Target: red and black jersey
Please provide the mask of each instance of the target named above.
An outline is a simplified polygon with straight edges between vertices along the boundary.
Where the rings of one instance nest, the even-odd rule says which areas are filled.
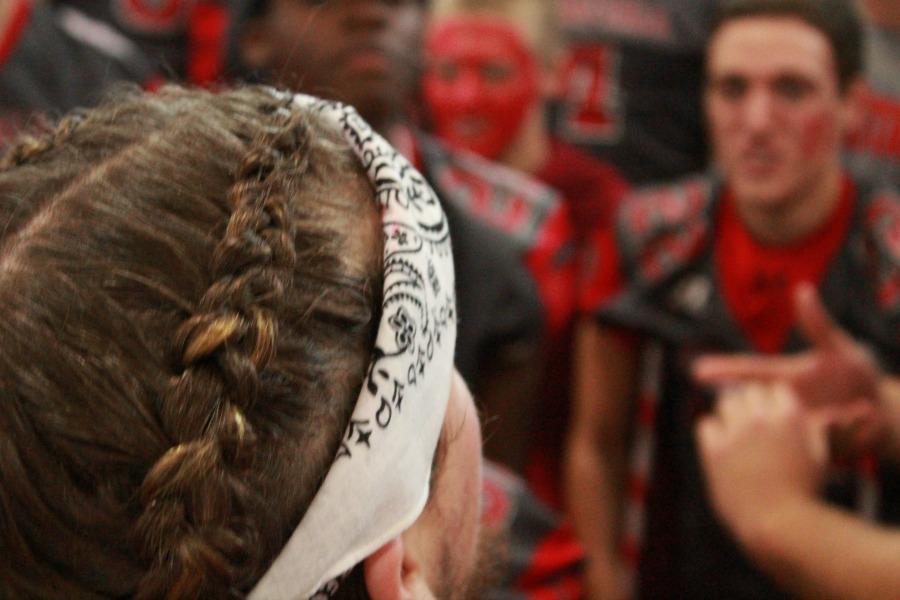
[[[506,544],[499,584],[485,594],[486,600],[576,600],[584,597],[582,579],[585,559],[584,550],[575,536],[571,524],[535,497],[521,479],[497,465],[485,463],[482,491],[482,525],[488,538],[496,537]]]
[[[477,158],[462,157],[428,136],[402,125],[390,134],[394,144],[421,171],[437,194],[447,215],[453,240],[459,322],[455,360],[457,369],[469,382],[478,382],[484,373],[497,365],[521,360],[524,350],[528,353],[537,348],[544,330],[545,314],[537,284],[525,261],[529,241],[541,228],[526,212],[509,208],[524,195],[529,201],[541,197],[547,191],[540,185],[521,178],[508,178],[509,173]],[[473,205],[474,189],[482,194],[481,199],[498,199],[495,212],[488,212]],[[520,227],[515,230],[499,226],[497,219],[501,214]]]
[[[75,11],[63,10],[46,4],[12,0],[14,4],[11,25],[0,36],[0,146],[36,114],[47,114],[53,119],[73,108],[94,105],[109,85],[121,81],[144,83],[150,76],[153,70],[135,45],[103,24],[90,19]]]
[[[553,335],[568,324],[574,312],[577,271],[576,253],[568,207],[558,192],[531,177],[463,151],[451,151],[435,139],[423,134],[419,137],[418,152],[428,179],[448,202],[454,204],[488,225],[510,236],[519,247],[523,261],[534,279],[544,310],[544,319],[548,331]]]
[[[217,82],[223,74],[225,63],[231,12],[228,0],[53,0],[57,6],[70,8],[111,27],[134,43],[160,76],[197,85],[209,85]]]
[[[704,169],[707,158],[701,103],[705,45],[714,9],[719,0],[559,0],[558,6],[565,37],[565,52],[560,72],[562,95],[553,117],[555,131],[564,140],[588,151],[618,168],[630,182],[638,184],[669,180]]]
[[[900,32],[871,24],[867,31],[867,44],[865,88],[859,108],[861,117],[860,125],[848,138],[845,156],[848,168],[868,180],[885,182],[896,187],[900,185]]]
[[[7,0],[13,3],[13,17],[6,31],[0,32],[0,146],[35,114],[46,114],[52,119],[76,107],[86,107],[96,104],[111,85],[120,82],[132,82],[152,89],[164,79],[175,79],[203,85],[217,81],[224,64],[228,16],[226,0],[168,0],[164,2],[145,0],[57,0],[51,3],[26,0]]]
[[[560,192],[570,215],[575,252],[575,271],[580,273],[583,252],[594,231],[610,228],[617,204],[630,186],[614,167],[558,139],[552,139],[549,160],[534,174],[537,178]],[[574,319],[569,318],[555,334],[546,339],[544,347],[543,376],[540,386],[540,396],[542,420],[541,427],[535,431],[526,471],[529,484],[542,500],[557,508],[562,508],[561,480],[563,444],[570,411],[571,365],[574,328]]]
[[[793,325],[790,289],[801,280],[816,284],[828,312],[852,335],[869,345],[890,371],[900,369],[900,195],[890,189],[873,187],[846,178],[840,199],[830,219],[808,237],[786,248],[767,247],[752,238],[737,217],[729,191],[712,178],[695,178],[679,184],[638,193],[622,202],[613,234],[595,237],[602,267],[583,295],[583,306],[592,308],[602,323],[639,332],[662,345],[664,358],[657,375],[660,390],[649,424],[655,429],[654,464],[640,488],[646,519],[638,572],[641,598],[705,597],[756,598],[786,598],[773,583],[747,561],[730,537],[718,524],[705,494],[693,436],[694,419],[708,410],[712,399],[692,382],[687,370],[693,358],[702,353],[752,351],[793,353],[808,346]],[[884,465],[878,475],[882,498],[879,517],[888,522],[898,523],[900,475]],[[858,502],[859,482],[851,471],[838,472],[828,485],[827,498],[848,508]]]

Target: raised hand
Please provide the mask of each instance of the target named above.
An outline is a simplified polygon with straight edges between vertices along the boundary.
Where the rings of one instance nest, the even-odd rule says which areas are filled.
[[[800,329],[813,346],[807,351],[792,355],[753,355],[749,354],[707,355],[696,360],[693,367],[694,378],[700,383],[720,387],[747,381],[782,382],[790,386],[801,404],[808,409],[826,411],[836,435],[835,441],[841,453],[855,454],[872,448],[882,437],[885,429],[880,400],[880,386],[883,375],[871,353],[834,323],[822,305],[814,288],[804,283],[795,292],[795,312]]]

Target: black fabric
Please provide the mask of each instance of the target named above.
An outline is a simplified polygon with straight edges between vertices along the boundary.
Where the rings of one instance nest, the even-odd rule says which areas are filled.
[[[704,65],[704,48],[716,0],[559,0],[569,57],[574,57],[576,52],[593,49],[605,52],[609,60],[604,73],[604,94],[591,100],[596,110],[601,103],[614,125],[606,134],[580,130],[572,116],[584,106],[584,77],[574,77],[552,114],[555,130],[564,139],[611,163],[632,182],[641,184],[670,180],[705,168],[708,154],[701,108]]]
[[[153,0],[134,0],[130,2],[126,0],[53,0],[59,6],[68,6],[112,27],[130,39],[153,65],[154,69],[173,79],[183,79],[186,74],[186,63],[187,25],[191,0],[167,0],[163,3]],[[129,12],[136,10],[127,8],[131,4],[145,4],[150,8],[171,12],[172,16],[165,25],[155,29],[142,25],[129,16]]]
[[[101,98],[104,90],[111,84],[122,81],[143,83],[151,72],[149,65],[139,56],[134,56],[132,60],[124,61],[111,57],[68,36],[60,27],[55,9],[38,1],[32,5],[30,18],[20,36],[17,44],[7,61],[0,66],[0,117],[11,118],[17,115],[24,120],[34,111],[58,116],[73,108],[93,105]]]
[[[525,268],[519,247],[499,231],[478,220],[450,202],[444,201],[444,208],[449,222],[453,244],[457,291],[457,305],[459,320],[455,360],[457,368],[468,382],[477,382],[480,374],[494,366],[513,363],[537,344],[542,330],[542,312],[535,283]]]

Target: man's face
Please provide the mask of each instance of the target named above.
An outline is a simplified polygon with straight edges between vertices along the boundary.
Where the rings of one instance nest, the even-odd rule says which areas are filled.
[[[453,146],[469,150],[491,159],[499,158],[518,133],[527,115],[540,100],[538,63],[520,34],[511,24],[499,19],[469,16],[460,16],[441,20],[430,27],[426,39],[426,68],[423,80],[423,94],[437,134]]]
[[[762,16],[738,19],[722,26],[710,41],[707,54],[708,81],[705,102],[715,156],[735,194],[738,203],[764,210],[778,208],[802,199],[816,184],[839,168],[840,145],[849,117],[849,103],[839,88],[836,66],[831,48],[824,34],[796,17]]]
[[[454,372],[449,401],[442,434],[443,438],[438,450],[441,454],[437,459],[432,492],[425,510],[416,522],[404,535],[406,543],[414,547],[423,558],[429,578],[429,586],[437,598],[444,600],[482,597],[469,585],[478,579],[482,450],[479,418],[471,394],[459,374]]]
[[[251,66],[267,72],[271,83],[354,105],[366,120],[380,127],[403,110],[412,92],[419,72],[418,63],[425,0],[270,0],[269,10],[249,31],[242,43],[243,60]]]

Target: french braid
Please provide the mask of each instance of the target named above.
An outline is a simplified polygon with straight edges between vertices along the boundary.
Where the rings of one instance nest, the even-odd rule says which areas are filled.
[[[56,127],[42,135],[30,134],[23,134],[12,147],[8,148],[0,159],[0,172],[16,166],[27,164],[41,156],[48,150],[56,146],[67,139],[84,121],[84,112],[72,112],[62,119]]]
[[[366,370],[378,320],[381,284],[381,231],[369,181],[349,147],[265,88],[244,88],[219,94],[169,87],[153,94],[124,90],[101,106],[16,144],[0,162],[0,311],[0,453],[0,598],[240,598],[266,569],[303,516],[338,448]]]
[[[257,401],[260,373],[273,358],[278,326],[273,311],[291,282],[296,256],[289,204],[278,173],[288,167],[294,177],[301,177],[307,166],[308,125],[302,115],[275,111],[279,132],[259,138],[242,163],[227,198],[232,211],[224,235],[214,251],[211,267],[213,282],[200,300],[197,312],[177,328],[170,352],[181,373],[173,377],[160,402],[161,425],[174,444],[148,472],[139,491],[143,510],[135,529],[145,557],[151,565],[139,586],[136,598],[223,598],[236,595],[253,582],[259,571],[258,532],[249,516],[258,509],[259,496],[249,490],[243,473],[250,468],[255,434],[245,413]]]

